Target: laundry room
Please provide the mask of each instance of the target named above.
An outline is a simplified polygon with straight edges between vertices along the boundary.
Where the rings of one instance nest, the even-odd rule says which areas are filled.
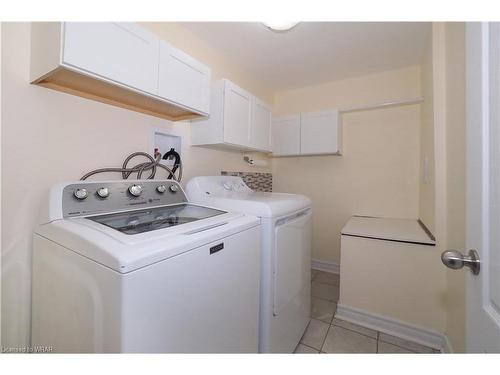
[[[492,167],[500,158],[493,145],[489,154],[482,152],[497,137],[497,114],[488,101],[496,99],[496,70],[486,74],[485,63],[498,64],[498,49],[484,41],[500,41],[499,24],[422,20],[401,20],[268,22],[226,20],[109,22],[84,20],[68,21],[1,22],[1,353],[208,353],[355,354],[406,354],[412,362],[431,354],[500,353],[500,326],[497,317],[498,279],[494,271],[499,259],[495,234],[486,231],[500,216],[493,191],[499,182]],[[481,121],[483,132],[469,124]]]

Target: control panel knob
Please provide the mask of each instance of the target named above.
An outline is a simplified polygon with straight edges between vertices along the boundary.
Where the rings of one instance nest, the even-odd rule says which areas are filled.
[[[173,184],[169,186],[169,188],[172,193],[176,193],[179,189],[179,187],[177,185]]]
[[[79,188],[74,191],[74,195],[77,199],[82,200],[88,197],[88,193],[87,189],[83,188]]]
[[[108,197],[110,192],[109,193],[109,188],[105,187],[102,187],[97,190],[97,195],[101,198],[106,198]]]
[[[158,191],[156,192],[163,194],[167,189],[167,187],[166,186],[162,184],[162,185],[157,186],[156,190]]]
[[[229,182],[225,181],[227,182],[223,182],[223,185],[224,189],[228,190],[232,190],[232,186]]]
[[[131,185],[128,190],[130,194],[136,197],[140,196],[142,192],[142,186],[134,184],[135,185]]]

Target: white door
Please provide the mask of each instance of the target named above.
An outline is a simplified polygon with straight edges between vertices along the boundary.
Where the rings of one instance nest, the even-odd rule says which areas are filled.
[[[338,110],[333,110],[329,111],[315,112],[301,114],[301,155],[322,154],[327,154],[336,153],[339,151],[338,136]]]
[[[294,115],[281,118],[274,119],[272,126],[272,146],[273,156],[300,155],[300,115]]]
[[[498,23],[468,23],[466,32],[467,80],[467,131],[466,135],[467,187],[467,248],[477,250],[481,263],[481,272],[477,276],[467,271],[467,316],[466,343],[468,352],[500,352],[500,170],[500,119],[499,115],[500,85],[500,27]]]
[[[250,146],[251,112],[251,105],[252,95],[229,81],[225,81],[224,96],[224,141],[231,144],[244,146],[246,147]]]
[[[311,284],[310,280],[311,274],[310,268],[311,260],[311,229],[312,217],[310,209],[286,218],[277,219],[274,240],[274,247],[273,288],[274,292],[273,307],[273,316],[278,318],[272,320],[280,333],[271,335],[271,346],[273,352],[291,353],[299,342],[310,320],[311,306]]]
[[[311,221],[312,215],[310,210],[306,210],[289,218],[281,219],[277,221],[275,230],[274,263],[274,302],[273,313],[276,317],[286,308],[300,307],[301,303],[309,304],[310,280],[311,246]],[[309,312],[308,310],[305,318],[309,318]]]
[[[209,110],[210,80],[210,69],[206,66],[180,50],[164,42],[160,42],[159,88],[158,91],[159,96],[195,110],[208,114]]]
[[[69,22],[64,24],[64,38],[63,63],[91,73],[151,94],[157,94],[158,86],[159,38],[133,23],[87,22]]]
[[[251,137],[251,146],[256,149],[263,151],[271,151],[271,111],[270,107],[258,99],[254,97],[252,101],[252,114]]]

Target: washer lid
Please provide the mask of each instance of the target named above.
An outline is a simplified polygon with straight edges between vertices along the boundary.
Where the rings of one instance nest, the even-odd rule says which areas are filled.
[[[279,193],[271,193],[257,192],[243,193],[229,192],[227,193],[211,194],[199,203],[208,205],[222,209],[250,214],[260,217],[279,217],[311,206],[311,201],[306,197],[302,195]]]
[[[121,212],[88,217],[87,219],[104,225],[125,234],[132,235],[161,229],[189,223],[219,215],[225,214],[226,212],[205,207],[184,203],[175,205],[155,207],[141,210]]]
[[[72,251],[120,273],[127,273],[212,243],[217,246],[225,238],[259,225],[260,221],[257,217],[238,213],[226,213],[175,226],[160,228],[135,234],[123,232],[85,217],[62,219],[38,226],[35,233]]]
[[[376,217],[354,216],[347,223],[341,231],[342,235],[366,238],[410,243],[435,246],[435,238],[420,220],[412,219],[382,218]]]
[[[206,205],[230,211],[241,212],[254,215],[261,217],[277,217],[289,214],[311,206],[311,200],[306,196],[295,194],[256,192],[249,188],[240,177],[230,176],[200,176],[190,180],[186,186],[186,191],[191,202],[195,202]]]

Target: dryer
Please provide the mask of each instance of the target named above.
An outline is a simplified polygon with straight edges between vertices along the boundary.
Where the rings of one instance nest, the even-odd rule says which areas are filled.
[[[120,181],[94,182],[82,181],[58,185],[52,188],[44,216],[34,235],[32,318],[32,345],[51,349],[56,352],[90,352],[195,353],[258,352],[260,239],[260,220],[255,216],[228,212],[191,203],[178,183],[171,180]]]
[[[230,176],[200,176],[190,180],[186,186],[186,191],[191,201],[217,208],[254,215],[261,218],[261,231],[262,235],[259,337],[259,351],[269,353],[279,352],[292,353],[300,340],[310,320],[311,217],[312,213],[310,199],[302,195],[278,193],[270,193],[256,192],[249,188],[240,177]]]

